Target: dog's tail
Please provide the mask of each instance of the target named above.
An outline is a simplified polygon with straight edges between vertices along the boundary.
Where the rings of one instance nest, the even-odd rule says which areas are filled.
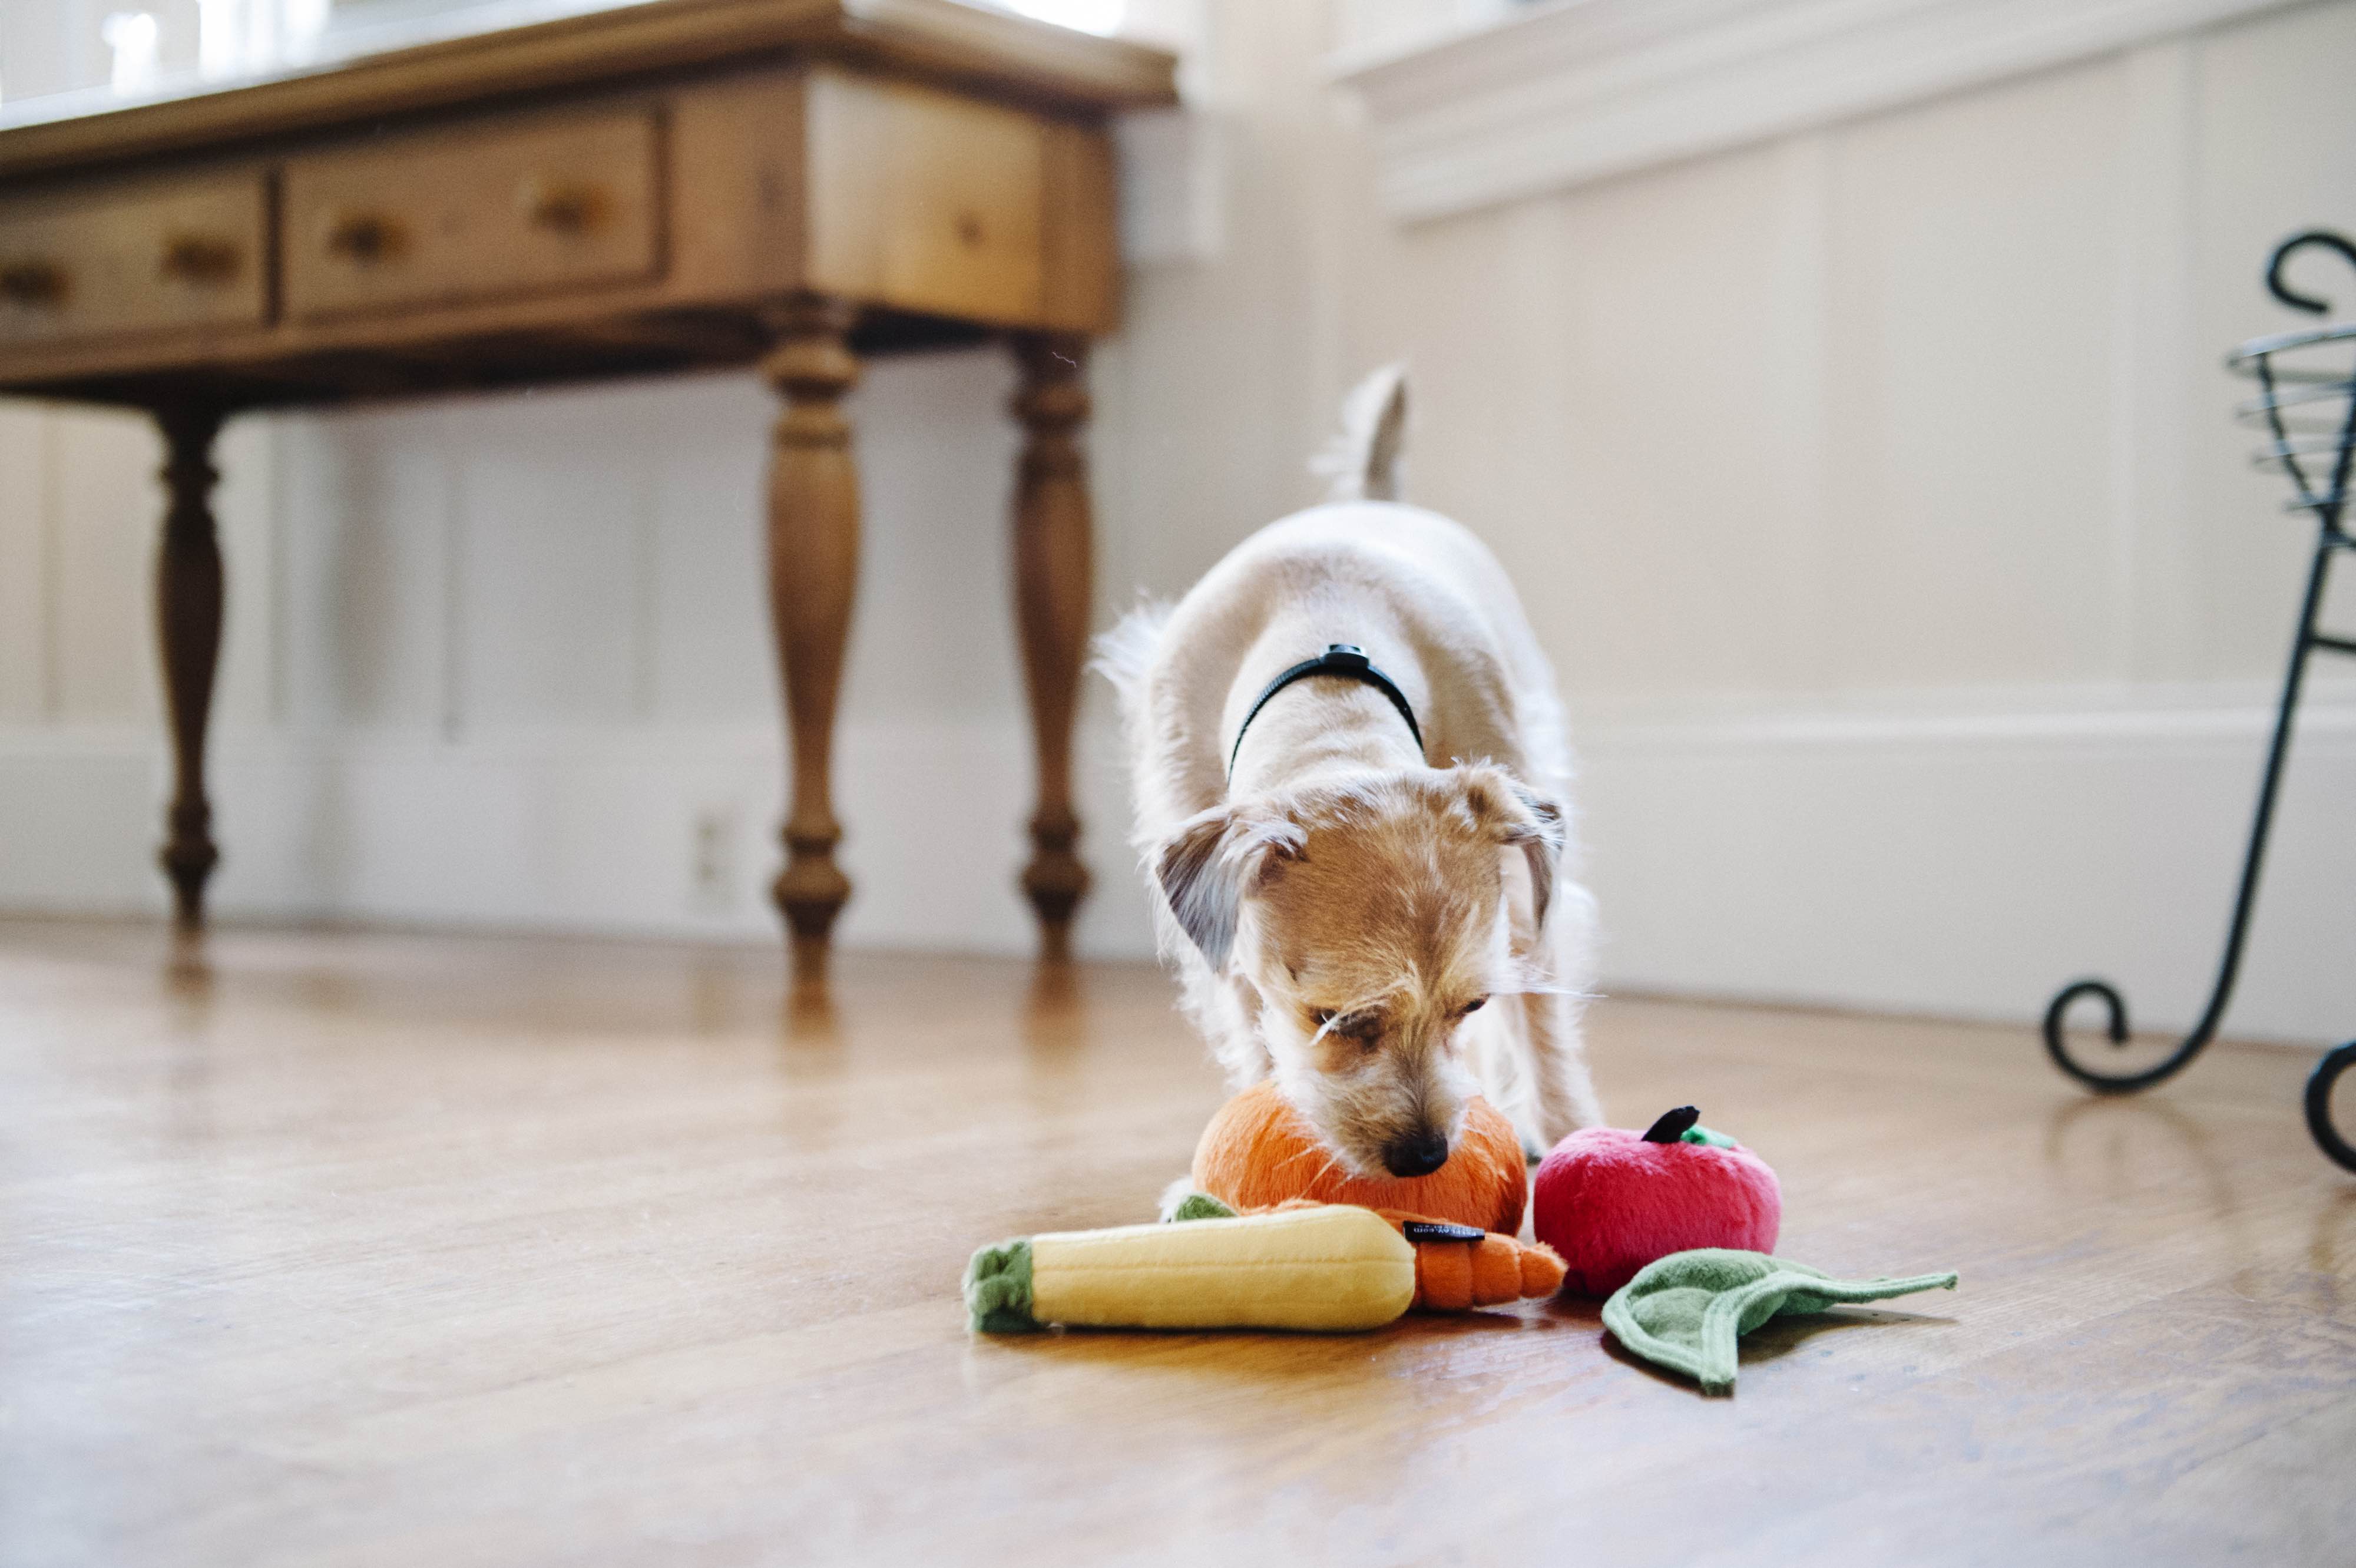
[[[1406,364],[1398,361],[1367,375],[1344,400],[1342,429],[1312,463],[1312,470],[1330,479],[1328,500],[1399,500],[1407,422]]]

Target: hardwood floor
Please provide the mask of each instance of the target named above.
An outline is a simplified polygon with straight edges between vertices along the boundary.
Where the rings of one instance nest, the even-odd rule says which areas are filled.
[[[2230,1046],[2155,1096],[2097,1102],[2064,1084],[2023,1030],[1613,1000],[1593,1015],[1597,1075],[1619,1124],[1688,1100],[1776,1164],[1787,1193],[1783,1252],[1845,1274],[1961,1269],[1961,1291],[1762,1329],[1732,1400],[1707,1401],[1615,1353],[1589,1303],[1407,1323],[1370,1337],[1079,1335],[970,1340],[955,1294],[969,1250],[1009,1234],[1145,1219],[1221,1092],[1149,969],[1091,965],[1061,985],[1006,962],[843,956],[830,1001],[788,995],[771,952],[391,936],[218,931],[200,961],[145,928],[0,923],[0,1563],[302,1564],[1468,1562],[1774,1563],[1842,1557],[1911,1564],[2356,1561],[2356,1185],[2318,1158],[2297,1120],[2303,1054]]]

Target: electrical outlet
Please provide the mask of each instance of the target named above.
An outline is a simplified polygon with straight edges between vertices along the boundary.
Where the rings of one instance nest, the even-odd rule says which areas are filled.
[[[738,814],[733,807],[718,806],[696,811],[691,822],[690,884],[691,903],[695,909],[707,914],[726,914],[734,910],[738,883]]]

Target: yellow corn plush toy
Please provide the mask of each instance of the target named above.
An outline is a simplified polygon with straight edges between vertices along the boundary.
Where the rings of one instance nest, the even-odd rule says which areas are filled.
[[[1392,1322],[1408,1309],[1417,1293],[1417,1249],[1380,1216],[1352,1205],[1325,1205],[1220,1218],[1038,1235],[980,1250],[968,1267],[964,1292],[972,1327],[984,1332],[1030,1332],[1053,1325],[1179,1329],[1262,1328],[1326,1331],[1372,1329]]]

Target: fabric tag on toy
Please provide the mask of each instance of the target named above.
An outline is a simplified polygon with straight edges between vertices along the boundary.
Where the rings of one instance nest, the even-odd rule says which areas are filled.
[[[1451,1241],[1477,1242],[1487,1233],[1476,1227],[1449,1222],[1417,1219],[1402,1221],[1400,1229],[1405,1239],[1411,1243],[1432,1241]]]

